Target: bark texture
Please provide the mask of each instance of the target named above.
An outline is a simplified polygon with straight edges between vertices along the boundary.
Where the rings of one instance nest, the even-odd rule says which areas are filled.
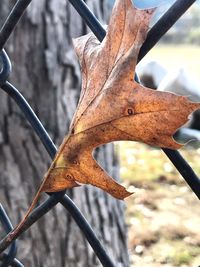
[[[86,33],[87,28],[72,6],[65,0],[41,0],[32,2],[27,11],[15,30],[6,48],[13,63],[13,72],[11,76],[11,81],[22,92],[33,108],[57,145],[59,145],[66,133],[77,104],[81,82],[79,65],[72,46],[72,38]],[[0,200],[11,218],[14,225],[18,223],[26,211],[50,163],[50,159],[37,137],[14,102],[4,93],[0,91]],[[21,237],[18,246],[18,258],[27,266],[37,267],[41,266],[50,267],[66,267],[101,266],[98,260],[81,232],[67,212],[60,205],[54,209],[41,219]],[[124,204],[99,190],[89,186],[85,186],[68,192],[89,221],[111,257],[117,266],[128,266],[128,257],[126,243],[126,227],[124,221]],[[112,145],[107,145],[95,151],[96,157],[103,167],[114,177],[118,177],[118,161]],[[88,0],[87,3],[102,23],[107,16],[106,3],[102,0]],[[0,8],[0,20],[1,26],[13,3],[13,0],[8,1],[2,1]]]

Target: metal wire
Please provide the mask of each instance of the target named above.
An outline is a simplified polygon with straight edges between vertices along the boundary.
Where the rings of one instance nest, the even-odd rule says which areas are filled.
[[[2,50],[0,53],[0,57],[2,68],[0,72],[0,86],[4,84],[7,80],[11,72],[11,68],[12,69],[10,60],[5,51],[6,50]]]
[[[25,230],[26,230],[40,218],[49,211],[60,201],[63,206],[68,210],[71,216],[72,216],[79,227],[84,234],[94,251],[97,256],[102,264],[102,266],[109,267],[113,267],[115,266],[106,253],[100,242],[96,237],[91,227],[87,222],[86,224],[86,220],[82,214],[80,217],[80,213],[76,206],[66,194],[61,200],[59,195],[54,193],[46,201],[36,208],[34,210],[30,215],[16,237],[20,236]],[[8,246],[10,243],[10,234],[8,234],[5,238],[0,241],[0,252],[4,251]]]
[[[11,11],[5,22],[0,31],[0,51],[2,50],[10,36],[14,29],[17,24],[22,16],[24,12],[28,6],[30,4],[31,0],[18,0]]]
[[[2,265],[1,263],[0,267],[6,267],[10,265],[14,260],[16,256],[17,250],[16,241],[12,243],[9,250],[7,254],[5,254],[3,259],[2,260]],[[1,203],[0,204],[0,221],[6,233],[10,233],[8,232],[12,231],[13,227],[9,218]]]
[[[141,48],[138,58],[138,62],[154,47],[163,36],[177,21],[196,1],[197,0],[177,0],[161,18],[152,28],[149,32],[147,36],[146,40]]]
[[[9,265],[9,266],[16,267],[24,267],[24,266],[20,261],[15,258],[13,260]],[[8,255],[9,254],[3,253],[0,255],[0,261],[4,261],[3,262],[7,259]],[[2,265],[0,266],[2,267]]]
[[[0,87],[17,103],[17,104],[20,108],[26,118],[29,122],[40,139],[51,158],[54,158],[55,155],[57,150],[55,145],[51,139],[47,132],[38,118],[28,103],[23,96],[12,84],[7,81]]]
[[[60,201],[65,208],[66,208],[75,220],[84,234],[103,266],[114,266],[111,260],[100,243],[100,242],[93,231],[91,227],[82,214],[70,198],[66,194],[63,198],[64,192],[58,193],[52,193],[50,198],[42,205],[38,207],[34,213],[30,215],[26,223],[19,233],[21,234],[23,232],[27,229],[36,221]],[[19,106],[23,112],[27,119],[31,124],[33,128],[40,138],[45,147],[52,158],[56,155],[56,148],[46,131],[37,117],[27,102],[24,98],[15,87],[8,82],[6,82],[1,88],[13,98]],[[7,239],[3,239],[0,243],[0,252],[4,250],[8,245],[9,243],[4,241],[9,239],[7,235]]]
[[[184,159],[178,151],[176,151],[168,149],[163,149],[164,152],[171,161],[176,168],[185,180],[192,190],[196,195],[198,198],[199,200],[200,198],[200,180],[196,175],[192,168],[191,167]]]
[[[20,234],[32,225],[36,221],[60,201],[65,208],[69,211],[83,232],[102,263],[102,265],[107,267],[114,266],[112,262],[107,255],[87,222],[75,205],[66,195],[63,198],[63,192],[61,193],[53,193],[50,198],[32,212]],[[140,51],[139,60],[153,47],[162,36],[195,1],[188,1],[178,0],[153,28],[149,33],[146,41]],[[56,147],[50,139],[47,133],[42,125],[30,108],[30,107],[23,97],[13,85],[5,81],[1,84],[4,91],[5,91],[15,100],[22,110],[24,114],[31,124],[52,158],[56,152]],[[194,190],[199,187],[199,180],[191,168],[178,152],[166,149],[164,151],[188,183],[195,193],[196,195],[200,196],[199,190]],[[11,13],[8,17],[0,32],[0,50],[2,49],[27,6],[32,1],[18,0]],[[105,30],[91,12],[82,0],[69,0],[79,13],[100,41],[102,41],[105,35]],[[7,235],[0,243],[1,252],[11,243],[6,242]],[[25,101],[27,105],[24,105]]]
[[[106,34],[106,30],[104,29],[99,21],[93,14],[85,3],[84,1],[80,0],[70,0],[68,1],[72,4],[79,14],[84,20],[87,25],[99,40],[102,41],[104,38]]]
[[[52,196],[45,203],[38,208],[39,212],[40,213],[36,212],[30,215],[30,218],[22,229],[24,231],[34,222],[40,217],[48,211],[54,206],[63,198],[61,202],[63,205],[70,213],[82,230],[100,261],[104,266],[114,266],[111,260],[108,256],[92,229],[80,211],[72,201],[66,194],[64,197],[64,191],[63,192],[50,194]],[[0,74],[0,83],[1,87],[8,95],[14,99],[37,134],[51,157],[53,159],[57,151],[56,147],[50,138],[48,134],[43,126],[35,114],[30,106],[25,99],[21,94],[13,85],[6,81],[11,69],[11,65],[9,59],[3,50],[0,55],[2,60],[3,68]],[[32,1],[23,1],[19,0],[14,7],[3,26],[0,32],[0,44],[0,48],[3,47],[13,30],[16,24],[19,20],[24,11],[28,5]],[[6,243],[7,248],[8,243]],[[3,41],[1,41],[2,37]],[[9,72],[7,71],[9,68]],[[5,248],[1,249],[4,250]]]

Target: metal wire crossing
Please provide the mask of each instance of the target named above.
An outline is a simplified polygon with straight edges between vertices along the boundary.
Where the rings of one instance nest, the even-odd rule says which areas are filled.
[[[0,88],[8,94],[16,103],[20,108],[25,117],[29,122],[35,132],[36,132],[45,148],[53,160],[57,150],[56,147],[43,126],[28,103],[18,90],[10,83],[8,81],[11,71],[11,63],[9,58],[4,49],[3,49],[12,32],[26,9],[31,2],[31,0],[18,0],[11,11],[0,31],[0,61],[1,65],[0,78]],[[63,192],[49,194],[49,198],[36,208],[33,211],[27,220],[26,224],[22,228],[17,237],[29,228],[40,218],[60,202],[71,215],[83,233],[103,266],[108,267],[114,267],[115,265],[108,255],[93,231],[91,227],[73,201]],[[171,7],[152,28],[149,32],[147,38],[140,51],[138,61],[139,62],[160,39],[188,9],[196,0],[177,0]],[[7,234],[0,242],[0,266],[5,267],[10,266],[23,267],[22,263],[16,259],[17,248],[16,241],[10,242],[9,233],[13,228],[8,216],[5,211],[2,205],[0,203],[0,223]],[[177,169],[182,176],[199,199],[200,199],[200,180],[196,175],[188,163],[184,159],[178,151],[167,149],[163,149],[164,152]],[[69,0],[88,26],[100,41],[102,41],[106,35],[106,31],[89,9],[83,0]],[[10,247],[7,253],[4,252],[7,247]]]

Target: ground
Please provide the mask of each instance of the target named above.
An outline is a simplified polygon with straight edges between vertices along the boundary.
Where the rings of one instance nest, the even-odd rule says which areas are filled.
[[[171,267],[175,266],[184,267],[196,267],[200,266],[200,203],[198,199],[175,169],[171,163],[160,149],[152,148],[143,144],[132,142],[120,142],[116,145],[116,149],[120,152],[121,164],[121,175],[125,186],[135,191],[135,194],[126,200],[127,209],[126,213],[126,217],[128,228],[128,237],[131,266],[138,267]],[[174,67],[179,64],[188,68],[196,75],[200,74],[200,61],[196,59],[200,58],[200,48],[193,46],[159,46],[150,53],[147,57],[159,60],[161,63],[170,68]],[[195,144],[181,149],[181,153],[194,169],[196,173],[200,176],[200,167],[199,163],[200,153],[200,144]]]
[[[132,266],[139,267],[178,266],[197,267],[200,263],[200,236],[199,229],[200,223],[199,200],[191,191],[172,165],[165,156],[159,149],[154,149],[142,144],[128,142],[118,147],[121,151],[121,173],[124,178],[124,184],[131,189],[135,191],[134,195],[126,200],[127,208],[126,216],[128,228],[129,249]],[[193,161],[192,166],[197,165],[199,161],[200,153],[200,149],[196,150],[189,148],[181,152],[189,162]],[[195,170],[200,174],[200,168]]]

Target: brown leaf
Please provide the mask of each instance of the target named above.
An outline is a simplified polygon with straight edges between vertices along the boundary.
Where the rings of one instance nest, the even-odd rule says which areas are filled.
[[[145,88],[134,81],[135,68],[139,51],[141,46],[145,40],[153,10],[138,10],[133,7],[131,0],[117,0],[114,7],[105,39],[100,43],[92,33],[74,40],[74,45],[79,58],[83,76],[82,90],[78,106],[70,128],[69,134],[64,140],[49,170],[46,175],[37,195],[32,204],[30,211],[37,200],[38,196],[42,191],[51,192],[59,191],[77,186],[81,184],[90,184],[99,187],[113,196],[119,199],[123,199],[131,194],[122,186],[113,179],[97,164],[92,155],[94,148],[113,141],[126,140],[139,141],[144,142],[150,145],[175,149],[182,146],[175,142],[172,137],[176,130],[188,120],[188,115],[195,110],[200,107],[199,103],[192,103],[185,97],[176,95],[171,93],[161,92]]]
[[[117,0],[114,7],[105,39],[100,43],[92,33],[74,40],[74,45],[79,58],[83,76],[82,90],[78,106],[71,125],[69,134],[64,140],[62,145],[45,178],[41,191],[52,192],[58,191],[77,186],[81,184],[90,184],[98,187],[109,193],[113,196],[119,199],[123,199],[131,194],[124,187],[120,185],[113,179],[97,164],[92,155],[93,149],[103,144],[114,141],[125,140],[141,141],[151,145],[176,149],[182,146],[175,142],[172,137],[176,130],[188,120],[188,115],[199,107],[199,104],[190,102],[186,97],[175,95],[171,93],[160,92],[143,87],[134,81],[135,68],[139,51],[145,39],[153,10],[137,10],[132,4],[131,0]]]

